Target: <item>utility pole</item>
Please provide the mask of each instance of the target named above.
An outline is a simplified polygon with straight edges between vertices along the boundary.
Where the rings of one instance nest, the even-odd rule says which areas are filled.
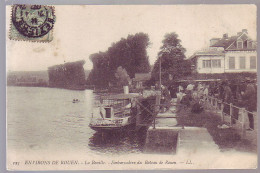
[[[159,89],[160,93],[159,100],[159,104],[160,106],[160,102],[162,93],[161,87],[162,83],[161,78],[161,56],[159,56],[159,85],[160,91]]]
[[[160,92],[161,90],[161,84],[162,86],[161,79],[161,55],[159,58],[159,82]]]
[[[159,88],[160,94],[158,95],[156,95],[156,105],[157,105],[155,109],[156,113],[160,112],[160,107],[161,93],[162,93],[161,88],[161,56],[157,57],[159,58],[159,86],[160,90]],[[155,118],[154,116],[153,123],[153,129],[155,129]]]

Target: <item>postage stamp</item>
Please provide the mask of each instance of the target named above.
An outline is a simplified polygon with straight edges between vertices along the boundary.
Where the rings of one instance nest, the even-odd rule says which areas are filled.
[[[12,10],[10,33],[10,39],[15,40],[31,41],[44,42],[48,42],[52,41],[53,37],[52,31],[55,23],[54,7],[50,6],[38,5],[13,5]]]

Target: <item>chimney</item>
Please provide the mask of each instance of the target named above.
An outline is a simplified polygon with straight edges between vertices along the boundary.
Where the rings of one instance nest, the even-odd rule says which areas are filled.
[[[220,40],[219,38],[212,38],[210,41],[210,46],[212,46]]]
[[[224,35],[223,33],[223,38],[226,39],[228,39],[228,34],[226,32]]]
[[[244,33],[248,34],[248,33],[247,29],[242,29],[242,33]]]

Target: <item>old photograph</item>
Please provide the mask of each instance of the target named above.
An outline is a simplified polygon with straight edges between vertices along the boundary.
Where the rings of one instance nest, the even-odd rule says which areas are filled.
[[[191,169],[257,169],[257,164],[257,36],[257,7],[253,5],[234,5],[229,4],[221,5],[49,5],[18,4],[6,7],[6,120],[7,170],[168,170]]]

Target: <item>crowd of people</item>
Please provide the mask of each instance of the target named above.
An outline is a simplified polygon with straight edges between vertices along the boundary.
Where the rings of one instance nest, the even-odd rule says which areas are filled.
[[[235,107],[232,108],[232,119],[238,119],[238,115],[239,109],[236,107],[245,108],[248,112],[249,126],[251,130],[254,129],[254,118],[252,113],[257,110],[257,85],[255,80],[249,78],[245,78],[244,80],[229,80],[207,81],[191,81],[177,82],[173,85],[167,86],[162,86],[162,103],[169,104],[172,98],[177,98],[177,102],[189,106],[194,107],[193,111],[201,111],[202,102],[207,101],[208,96],[212,96],[212,97],[216,98],[224,103],[224,108],[223,112],[228,115],[230,115],[230,104],[232,103]]]

